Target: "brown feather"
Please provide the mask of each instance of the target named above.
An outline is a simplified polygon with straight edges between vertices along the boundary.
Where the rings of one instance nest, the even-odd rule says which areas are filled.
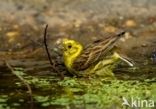
[[[90,45],[85,48],[80,56],[75,60],[73,64],[73,68],[77,71],[85,70],[86,69],[90,66],[96,63],[108,55],[106,54],[111,51],[114,47],[116,42],[122,37],[125,32],[126,31],[123,31],[112,35],[107,36],[105,39],[101,40],[99,40]]]

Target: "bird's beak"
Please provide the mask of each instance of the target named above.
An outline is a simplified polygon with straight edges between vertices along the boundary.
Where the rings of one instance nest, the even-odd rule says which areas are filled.
[[[61,38],[57,40],[56,43],[57,48],[61,50],[62,52],[64,50],[63,43],[62,39]]]
[[[63,45],[61,44],[60,43],[59,48],[62,52],[64,49]]]
[[[68,40],[66,38],[62,38],[64,39],[61,39],[59,45],[59,49],[63,51],[67,51],[66,50],[65,44],[66,46],[65,42]]]

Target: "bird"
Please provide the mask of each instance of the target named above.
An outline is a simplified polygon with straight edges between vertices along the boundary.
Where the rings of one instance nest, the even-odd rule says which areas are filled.
[[[122,60],[127,63],[129,64],[127,65],[133,66],[133,63],[129,61],[129,60],[122,56],[120,56],[120,54],[115,51],[114,50],[116,43],[117,42],[124,36],[125,32],[126,31],[122,31],[120,32],[112,34],[114,35],[109,35],[103,39],[95,41],[87,46],[85,47],[79,42],[75,40],[66,38],[63,38],[62,42],[63,48],[63,60],[66,67],[69,73],[76,76],[88,76],[95,73],[96,72],[104,72],[104,70],[100,70],[105,68],[105,72],[110,73],[108,72],[112,70],[112,67],[109,66],[112,65],[120,60]],[[109,74],[113,76],[113,74],[111,73]],[[110,69],[110,70],[107,69],[111,68]]]

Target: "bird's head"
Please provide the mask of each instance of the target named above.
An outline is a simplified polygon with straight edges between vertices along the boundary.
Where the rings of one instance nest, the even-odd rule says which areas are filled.
[[[77,41],[65,38],[62,40],[63,48],[63,54],[65,65],[68,66],[66,67],[70,69],[71,68],[74,61],[81,53],[83,50],[83,46],[78,42]]]
[[[66,39],[67,38],[63,39],[63,46],[64,56],[72,57],[80,54],[77,53],[83,50],[81,49],[83,48],[81,44],[80,43],[75,41],[76,40]]]

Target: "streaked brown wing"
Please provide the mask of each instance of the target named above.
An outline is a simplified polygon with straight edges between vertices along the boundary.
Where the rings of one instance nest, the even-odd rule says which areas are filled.
[[[84,51],[85,52],[81,52],[83,53],[75,60],[73,64],[73,68],[78,71],[84,70],[86,69],[93,64],[97,62],[106,56],[109,51],[112,50],[115,44],[121,37],[125,32],[126,31],[122,31],[122,32],[114,34],[105,38],[104,40],[99,40],[95,42],[91,45],[90,45],[82,51]]]

